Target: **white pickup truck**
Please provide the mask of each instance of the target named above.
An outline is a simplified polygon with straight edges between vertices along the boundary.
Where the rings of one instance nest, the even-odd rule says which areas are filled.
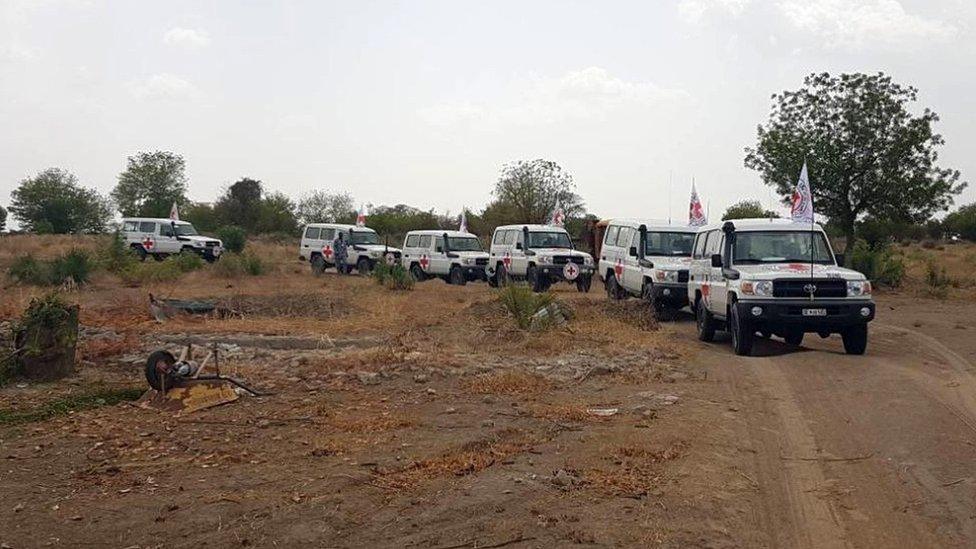
[[[871,298],[871,284],[862,273],[838,266],[844,261],[836,256],[822,227],[788,220],[743,219],[703,226],[695,238],[687,293],[696,313],[699,340],[711,341],[717,328],[726,329],[731,335],[735,354],[749,355],[757,333],[764,338],[775,334],[791,345],[801,345],[805,333],[816,333],[824,338],[840,333],[847,354],[864,354],[868,338],[868,324],[875,316],[875,305]]]
[[[303,227],[299,248],[299,259],[310,262],[313,274],[321,274],[326,268],[335,267],[335,258],[332,246],[337,234],[341,233],[347,244],[346,271],[350,271],[355,267],[360,275],[370,274],[376,262],[381,260],[390,263],[399,262],[402,250],[380,243],[379,235],[371,228],[346,224],[324,223],[312,223]]]
[[[165,218],[123,218],[121,231],[127,245],[144,261],[148,256],[160,261],[168,255],[186,252],[196,253],[209,262],[216,261],[223,252],[222,241],[215,238],[199,235],[193,225],[187,222]]]
[[[406,233],[403,245],[402,266],[409,271],[416,280],[421,281],[433,278],[440,278],[452,285],[464,285],[469,281],[486,280],[485,269],[488,262],[488,253],[484,251],[478,238],[473,234],[465,232],[438,230],[417,230]]]
[[[493,286],[506,285],[511,279],[524,280],[537,292],[546,291],[553,282],[564,281],[576,285],[579,292],[589,292],[594,266],[593,259],[589,254],[574,249],[573,243],[567,231],[563,227],[544,225],[508,225],[496,227],[492,238],[489,263],[486,270],[489,284]]]

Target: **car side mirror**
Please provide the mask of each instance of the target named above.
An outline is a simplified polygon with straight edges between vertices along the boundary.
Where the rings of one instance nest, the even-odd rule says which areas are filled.
[[[719,268],[723,267],[722,258],[720,254],[711,254],[711,266],[714,268]]]
[[[629,249],[629,255],[633,257],[637,257],[638,253],[637,252],[637,247],[635,246],[631,246]]]
[[[515,246],[517,250],[522,250],[523,248],[522,242],[521,244],[520,242],[515,244],[517,245]]]
[[[845,254],[835,254],[835,258],[838,266],[844,266],[846,257]]]

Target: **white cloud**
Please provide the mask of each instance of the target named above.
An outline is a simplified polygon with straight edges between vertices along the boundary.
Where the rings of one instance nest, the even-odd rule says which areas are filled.
[[[698,23],[709,11],[717,11],[727,13],[732,15],[738,17],[751,2],[753,0],[680,0],[678,4],[678,11],[681,18],[690,23]]]
[[[142,81],[132,82],[128,86],[131,93],[139,99],[198,99],[201,95],[199,89],[190,82],[178,76],[166,72],[153,75]]]
[[[688,98],[688,94],[682,91],[662,88],[650,82],[629,81],[610,75],[604,68],[590,67],[581,70],[571,71],[557,78],[533,77],[512,83],[512,91],[507,98],[483,103],[465,101],[445,104],[421,110],[420,114],[430,124],[441,126],[462,122],[493,128],[505,125],[520,125],[558,122],[569,119],[584,120],[603,120],[617,113],[632,113],[636,110]]]
[[[895,0],[784,0],[779,3],[779,8],[791,24],[797,29],[819,37],[827,46],[858,50],[877,45],[889,47],[909,47],[909,42],[930,41],[943,42],[954,38],[959,31],[956,27],[946,22],[907,13],[899,1]]]
[[[167,45],[179,47],[186,49],[197,49],[207,47],[210,43],[210,39],[209,35],[206,31],[198,29],[190,29],[178,27],[174,27],[166,32],[163,39]]]

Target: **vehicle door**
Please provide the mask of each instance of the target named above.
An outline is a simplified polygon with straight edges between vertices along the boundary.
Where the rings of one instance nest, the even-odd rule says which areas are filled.
[[[512,240],[511,253],[511,270],[514,275],[519,276],[525,276],[528,264],[528,257],[525,253],[528,245],[526,241],[524,232],[520,229],[515,229],[510,231],[510,237],[506,237],[506,242]]]
[[[139,242],[148,253],[159,253],[158,244],[157,223],[153,222],[139,222]]]
[[[638,245],[637,240],[639,240],[639,232],[635,229],[631,227],[622,227],[617,238],[617,242],[620,255],[620,262],[622,270],[621,283],[624,288],[632,294],[640,295],[642,282],[642,278],[640,268],[636,254],[631,255],[631,248],[635,253]]]
[[[420,235],[414,234],[408,234],[404,241],[401,259],[401,263],[404,268],[409,269],[411,263],[418,260],[419,252],[418,250]]]
[[[619,234],[620,226],[614,225],[610,225],[604,235],[604,239],[598,264],[598,269],[601,280],[606,281],[608,272],[614,272],[619,255],[616,245],[616,240]]]
[[[428,234],[419,235],[418,246],[416,253],[416,259],[422,270],[428,274],[433,274],[431,259],[432,236]]]
[[[303,232],[300,242],[300,256],[310,260],[312,252],[321,251],[321,246],[318,246],[318,242],[320,233],[320,228],[316,227],[307,226]]]
[[[711,262],[714,254],[722,254],[724,239],[723,232],[717,229],[709,232],[705,247],[705,253],[708,269],[707,283],[708,306],[712,313],[724,317],[726,313],[728,283],[723,274],[722,266],[713,266]],[[703,296],[707,291],[703,286]]]
[[[688,291],[689,301],[693,306],[695,302],[696,291],[700,291],[702,283],[707,275],[704,262],[704,252],[707,234],[706,232],[699,232],[695,238],[692,251],[691,262],[689,268],[689,276]]]
[[[141,237],[139,231],[139,221],[123,221],[122,231],[127,245],[136,244],[141,243]]]
[[[170,254],[181,252],[182,245],[181,241],[179,241],[174,227],[171,222],[163,222],[158,224],[159,226],[159,235],[160,237],[157,246],[160,252]]]
[[[450,269],[450,260],[447,256],[443,234],[433,236],[431,255],[432,272],[438,275],[445,275],[449,273]]]

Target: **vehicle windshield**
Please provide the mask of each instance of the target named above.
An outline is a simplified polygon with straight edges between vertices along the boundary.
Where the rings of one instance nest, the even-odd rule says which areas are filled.
[[[195,229],[192,224],[186,223],[177,223],[175,226],[177,236],[195,236],[199,234]]]
[[[528,248],[562,248],[571,249],[573,245],[567,232],[559,232],[553,231],[551,232],[530,232],[528,236]]]
[[[690,256],[692,252],[693,243],[695,236],[693,233],[674,232],[648,232],[646,236],[645,251],[645,256]]]
[[[761,231],[759,232],[735,232],[733,263],[740,264],[783,263],[803,263],[834,264],[824,233],[816,231]]]
[[[448,237],[448,246],[451,251],[483,251],[480,241],[474,237]]]
[[[350,243],[354,245],[369,244],[379,244],[378,234],[372,231],[358,230],[353,230],[349,235]]]

